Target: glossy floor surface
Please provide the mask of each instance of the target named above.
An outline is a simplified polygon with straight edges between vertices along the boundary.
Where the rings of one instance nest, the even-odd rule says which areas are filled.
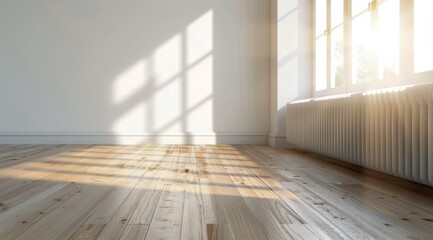
[[[201,239],[433,239],[433,200],[431,196],[316,159],[308,155],[287,150],[276,150],[267,146],[239,145],[153,145],[133,146],[111,145],[0,145],[0,239]]]

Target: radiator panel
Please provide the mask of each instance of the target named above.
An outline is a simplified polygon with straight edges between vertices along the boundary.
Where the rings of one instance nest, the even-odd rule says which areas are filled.
[[[287,111],[287,142],[292,145],[320,154],[410,180],[433,186],[433,84],[414,86],[372,91],[362,93],[296,101],[288,104]]]

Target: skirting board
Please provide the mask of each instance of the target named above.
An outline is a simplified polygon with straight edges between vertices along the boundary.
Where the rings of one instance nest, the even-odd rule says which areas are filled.
[[[216,133],[190,133],[158,134],[144,134],[140,133],[126,134],[84,133],[44,133],[0,132],[0,144],[268,144],[268,135],[264,133],[226,133],[222,134]]]
[[[269,135],[268,140],[268,145],[269,145],[275,148],[283,148],[287,147],[286,138],[286,136],[275,136]]]

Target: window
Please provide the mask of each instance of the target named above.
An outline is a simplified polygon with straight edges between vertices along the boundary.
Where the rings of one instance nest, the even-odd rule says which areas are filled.
[[[429,71],[433,69],[433,49],[432,45],[433,41],[433,36],[431,33],[431,25],[433,22],[433,0],[414,0],[414,32],[414,73],[419,73]]]
[[[316,16],[315,21],[316,25],[315,38],[315,51],[316,55],[315,64],[315,86],[317,91],[333,88],[337,88],[342,86],[344,77],[343,64],[344,53],[343,49],[344,35],[344,27],[343,23],[344,15],[344,0],[317,0],[315,8]]]
[[[331,46],[330,47],[330,70],[331,74],[330,78],[330,87],[334,88],[342,86],[343,80],[343,60],[344,54],[343,47],[344,49],[343,43],[344,31],[343,27],[344,19],[344,0],[331,0],[331,7],[330,28],[329,34]]]
[[[323,90],[327,88],[327,39],[326,35],[327,23],[327,5],[326,0],[317,0],[315,10],[316,14],[314,15],[316,16],[315,20],[316,24],[315,33],[316,38],[315,39],[315,73],[316,85],[315,83],[316,90]]]
[[[315,86],[315,96],[320,96],[338,93],[353,92],[357,91],[433,80],[433,36],[428,29],[433,19],[431,12],[433,5],[433,0],[315,0],[315,70],[314,74]]]
[[[378,79],[392,80],[397,78],[399,75],[400,40],[400,26],[399,22],[400,18],[400,7],[399,0],[382,0],[378,2],[376,9],[377,9],[377,42],[378,52],[377,50],[378,58]]]

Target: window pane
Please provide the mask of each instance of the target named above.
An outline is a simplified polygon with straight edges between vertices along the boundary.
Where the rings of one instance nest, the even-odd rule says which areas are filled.
[[[368,6],[371,0],[352,0],[351,5],[352,3],[352,16],[355,17],[360,14],[364,12],[368,12]]]
[[[429,71],[433,70],[433,50],[432,46],[433,40],[433,35],[431,32],[431,26],[433,22],[433,0],[415,0],[414,3],[414,69],[415,73]]]
[[[378,59],[379,69],[378,75],[379,79],[388,79],[397,77],[399,73],[399,42],[400,35],[399,26],[399,1],[395,0],[383,0],[379,3],[378,14]]]
[[[316,25],[315,36],[316,41],[315,44],[315,84],[316,90],[323,90],[327,88],[327,48],[326,37],[323,32],[326,30],[327,14],[327,0],[316,0],[315,11],[316,12],[315,19],[315,27]]]
[[[331,57],[331,88],[339,87],[343,82],[343,35],[344,37],[343,31],[344,9],[344,0],[331,0],[331,47],[330,51]]]
[[[331,15],[330,13],[331,19],[331,28],[333,28],[343,24],[344,14],[344,0],[331,0]]]
[[[317,37],[323,34],[326,29],[327,15],[327,0],[316,0],[315,3],[315,26],[316,28],[315,32],[315,36]]]
[[[316,39],[315,50],[315,79],[316,91],[326,89],[327,85],[327,57],[326,40],[325,36],[322,36]]]
[[[343,50],[343,26],[340,26],[331,32],[331,88],[334,88],[340,86],[343,82],[343,75],[344,71],[343,66],[343,58],[344,54]]]
[[[354,84],[373,80],[375,73],[375,55],[373,37],[372,32],[371,19],[371,15],[368,9],[368,5],[369,1],[357,0],[352,2],[352,83]]]

